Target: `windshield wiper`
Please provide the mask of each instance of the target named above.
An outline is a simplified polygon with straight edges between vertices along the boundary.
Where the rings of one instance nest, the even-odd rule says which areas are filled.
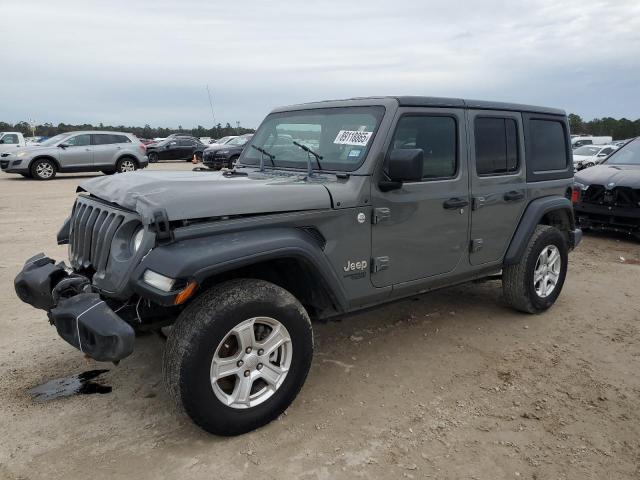
[[[324,158],[316,152],[305,145],[297,142],[298,141],[293,141],[292,143],[315,157],[319,169],[322,170],[322,167],[320,161]],[[310,162],[308,162],[308,173],[310,177],[312,174],[312,170]]]
[[[255,145],[251,145],[251,147],[255,149],[261,153],[260,170],[261,171],[265,170],[264,169],[264,155],[266,155],[270,160],[273,166],[275,167],[274,159],[276,158],[275,156],[264,149]]]

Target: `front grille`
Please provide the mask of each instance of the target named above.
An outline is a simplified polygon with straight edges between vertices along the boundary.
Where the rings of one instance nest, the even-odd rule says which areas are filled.
[[[77,200],[72,214],[69,244],[69,260],[75,269],[82,270],[91,268],[97,273],[105,270],[109,256],[111,243],[118,229],[122,224],[125,218],[125,212],[81,196]]]
[[[640,189],[634,189],[629,187],[621,186],[615,187],[611,189],[607,189],[602,185],[590,185],[587,189],[582,192],[582,201],[586,203],[599,205],[621,207],[627,208],[631,207],[640,207]]]

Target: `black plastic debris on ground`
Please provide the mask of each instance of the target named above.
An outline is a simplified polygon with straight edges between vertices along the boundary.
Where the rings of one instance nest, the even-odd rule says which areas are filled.
[[[33,388],[27,391],[33,398],[35,402],[44,402],[74,395],[95,394],[104,394],[112,392],[112,387],[92,381],[109,370],[101,369],[103,370],[92,370],[68,377],[55,379]]]

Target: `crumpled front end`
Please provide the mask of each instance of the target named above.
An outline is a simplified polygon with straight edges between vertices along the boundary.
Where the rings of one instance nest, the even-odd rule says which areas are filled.
[[[17,276],[14,282],[16,293],[21,300],[37,308],[47,310],[50,321],[56,328],[61,337],[82,352],[96,360],[116,362],[130,355],[133,350],[135,335],[133,328],[116,314],[97,293],[93,293],[88,278],[72,272],[62,263],[58,263],[41,253],[27,260],[22,270]]]

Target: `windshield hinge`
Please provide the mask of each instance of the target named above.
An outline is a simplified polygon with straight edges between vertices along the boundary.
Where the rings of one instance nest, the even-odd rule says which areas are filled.
[[[390,260],[388,256],[379,256],[381,257],[376,257],[372,259],[371,264],[371,273],[377,273],[384,270],[388,269]]]
[[[157,240],[161,241],[171,239],[171,234],[169,222],[168,217],[164,209],[162,210],[158,210],[153,212],[153,218],[155,227],[155,231]]]
[[[389,219],[390,217],[390,209],[385,207],[381,207],[379,208],[375,208],[371,220],[373,224],[377,224],[384,220]]]

